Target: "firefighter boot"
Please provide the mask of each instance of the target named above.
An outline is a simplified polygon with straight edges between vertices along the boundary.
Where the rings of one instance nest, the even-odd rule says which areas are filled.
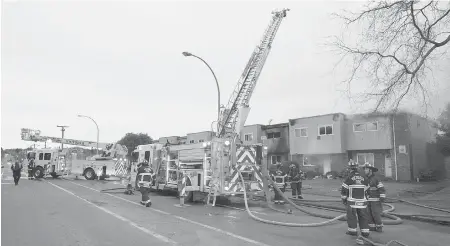
[[[376,227],[376,231],[381,233],[383,230],[381,226],[377,226],[379,227]]]

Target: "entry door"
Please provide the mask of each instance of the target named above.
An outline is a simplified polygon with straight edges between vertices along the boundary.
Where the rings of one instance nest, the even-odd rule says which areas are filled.
[[[392,177],[392,165],[391,156],[390,154],[386,154],[385,157],[385,177]]]

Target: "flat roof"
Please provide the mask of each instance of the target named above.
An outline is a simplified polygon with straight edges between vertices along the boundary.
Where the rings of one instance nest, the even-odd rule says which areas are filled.
[[[312,116],[302,117],[289,119],[289,121],[292,120],[304,119],[313,118],[327,116],[335,115],[337,114],[346,116],[344,115],[346,114],[339,112],[335,113],[331,113],[319,115]]]

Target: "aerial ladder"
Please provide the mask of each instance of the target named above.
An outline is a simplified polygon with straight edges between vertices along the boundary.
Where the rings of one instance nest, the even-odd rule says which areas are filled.
[[[269,25],[266,29],[260,42],[253,52],[237,84],[229,99],[226,108],[221,112],[221,116],[219,120],[217,137],[222,138],[222,137],[233,138],[239,132],[246,120],[249,110],[249,102],[267,58],[271,49],[272,44],[283,19],[286,17],[286,13],[290,9],[282,9],[281,11],[272,11],[272,18]],[[238,122],[238,118],[240,118],[238,128],[236,128],[236,123]]]
[[[236,169],[243,170],[254,170],[253,174],[257,177],[261,189],[262,183],[261,170],[253,162],[251,165],[239,163],[239,158],[235,153],[245,151],[245,146],[238,146],[240,132],[244,125],[250,109],[249,103],[257,82],[265,63],[271,49],[272,44],[282,21],[286,16],[288,9],[283,9],[272,12],[272,18],[259,44],[253,52],[237,84],[228,101],[227,105],[220,115],[218,122],[218,130],[215,137],[211,143],[212,154],[211,163],[212,174],[209,193],[207,201],[210,202],[210,196],[214,196],[214,204],[217,196],[233,194],[240,194],[238,186],[240,186],[239,175]],[[248,189],[245,187],[240,187],[240,189]]]

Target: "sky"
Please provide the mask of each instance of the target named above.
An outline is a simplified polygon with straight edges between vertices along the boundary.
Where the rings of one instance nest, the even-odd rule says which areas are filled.
[[[353,105],[339,91],[339,82],[349,74],[343,69],[334,69],[339,57],[322,45],[327,38],[342,32],[342,23],[331,17],[331,13],[346,9],[358,10],[363,2],[313,1],[284,2],[200,1],[196,2],[114,1],[33,1],[5,0],[2,7],[1,54],[2,61],[1,78],[1,147],[6,148],[26,148],[32,143],[20,140],[20,128],[41,129],[41,135],[58,137],[62,134],[56,125],[68,125],[65,138],[96,141],[96,127],[89,119],[76,117],[80,114],[88,115],[98,123],[100,130],[100,142],[116,142],[128,132],[147,133],[152,137],[179,136],[211,129],[211,124],[217,117],[217,91],[214,79],[207,67],[195,58],[182,56],[182,51],[188,51],[205,59],[216,73],[220,86],[222,104],[226,104],[231,93],[270,19],[272,10],[279,8],[291,8],[281,25],[250,102],[251,110],[246,124],[286,123],[289,119],[337,112],[358,113],[368,105]],[[450,59],[442,59],[433,74],[436,81],[430,114],[435,116],[443,107],[450,93],[449,72],[441,67],[450,67]],[[414,111],[414,103],[404,105]]]

